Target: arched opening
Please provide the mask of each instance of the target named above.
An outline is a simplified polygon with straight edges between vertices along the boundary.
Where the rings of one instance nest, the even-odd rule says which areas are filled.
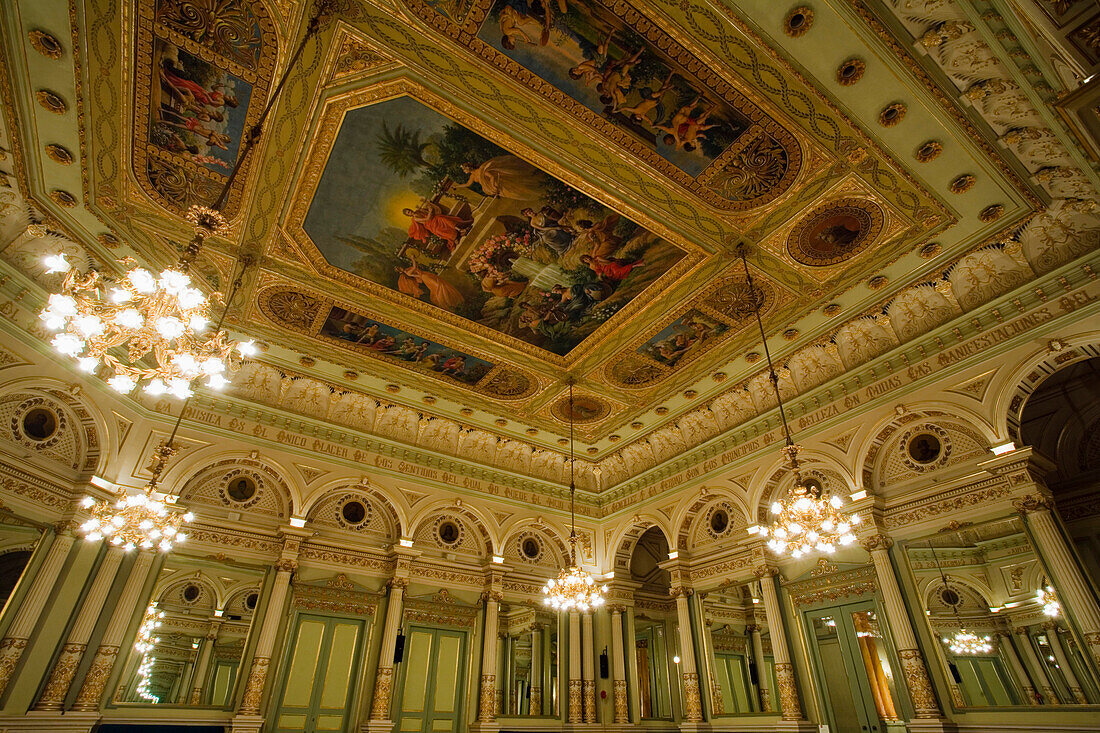
[[[1045,478],[1054,496],[1057,509],[1095,586],[1100,587],[1100,504],[1094,499],[1100,486],[1100,357],[1073,363],[1050,376],[1031,394],[1022,410],[1020,424],[1020,438],[1024,444],[1032,447],[1055,464],[1055,470]]]
[[[6,604],[33,554],[30,550],[21,550],[0,555],[0,609]]]
[[[672,697],[678,694],[676,668],[679,657],[675,606],[670,601],[669,593],[671,586],[670,573],[660,564],[668,559],[669,545],[664,533],[657,527],[650,527],[637,539],[629,560],[630,581],[639,584],[634,592],[635,608],[634,651],[638,674],[641,715],[642,719],[671,719],[673,714]]]

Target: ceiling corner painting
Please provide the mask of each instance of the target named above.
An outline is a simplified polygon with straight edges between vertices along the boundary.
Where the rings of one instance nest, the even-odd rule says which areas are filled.
[[[618,313],[645,305],[641,295],[667,276],[672,278],[692,261],[685,251],[538,167],[478,131],[435,108],[449,109],[444,102],[423,96],[419,87],[403,82],[362,90],[328,107],[304,180],[311,190],[298,192],[290,215],[294,236],[307,238],[316,249],[315,266],[349,284],[399,302],[416,312],[440,316],[498,343],[502,335],[553,355],[564,356]]]
[[[769,203],[791,187],[803,163],[796,137],[624,0],[406,0],[407,4],[425,20],[529,88],[536,91],[718,209],[745,210]]]
[[[210,205],[221,191],[240,152],[245,131],[254,125],[261,113],[276,58],[276,34],[269,13],[260,0],[138,0],[133,163],[134,174],[151,197],[166,208],[180,214],[194,204]],[[247,170],[241,171],[224,209],[231,217],[237,209]]]

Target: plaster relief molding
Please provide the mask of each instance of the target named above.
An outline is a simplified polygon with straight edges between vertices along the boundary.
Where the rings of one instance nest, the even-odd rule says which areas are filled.
[[[877,591],[877,579],[873,566],[865,566],[805,580],[789,582],[785,586],[794,605],[801,606],[816,604],[829,600],[838,600],[850,597],[866,595]]]
[[[378,603],[382,600],[382,595],[341,587],[319,586],[306,583],[292,582],[294,608],[357,616],[373,617]]]
[[[332,568],[354,568],[368,571],[369,575],[380,577],[391,577],[395,571],[395,561],[391,559],[372,554],[368,552],[349,549],[340,549],[327,545],[311,541],[304,544],[298,556],[300,562],[305,565]]]

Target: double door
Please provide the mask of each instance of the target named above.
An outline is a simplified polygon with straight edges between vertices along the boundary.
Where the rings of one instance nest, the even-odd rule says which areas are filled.
[[[396,730],[401,733],[457,733],[460,727],[466,670],[466,633],[462,631],[412,625],[407,632],[404,660],[400,666],[398,691],[400,695],[393,705],[398,725]]]
[[[362,620],[306,615],[298,617],[293,637],[292,654],[276,719],[275,733],[306,733],[345,732],[348,727],[352,694],[356,687],[359,653],[364,625]]]
[[[890,725],[899,723],[901,715],[892,667],[892,652],[883,629],[884,620],[878,618],[872,602],[868,601],[805,612],[805,618],[813,645],[818,679],[825,698],[831,733],[885,733]]]

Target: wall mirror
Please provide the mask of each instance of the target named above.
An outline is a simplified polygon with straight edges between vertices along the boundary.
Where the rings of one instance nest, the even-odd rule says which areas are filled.
[[[751,585],[737,585],[707,593],[701,600],[707,632],[704,642],[710,644],[718,695],[714,699],[716,715],[738,715],[772,713],[776,708],[778,700],[771,644],[760,598]]]
[[[160,571],[145,615],[132,646],[117,699],[124,703],[226,707],[232,705],[235,691],[256,610],[260,602],[264,575],[262,568],[173,554],[165,560]]]
[[[505,716],[557,716],[558,645],[557,618],[525,605],[501,605],[498,641],[501,667],[498,679],[499,714]]]
[[[907,542],[905,550],[924,614],[936,643],[936,654],[946,673],[955,707],[962,708],[1093,704],[1100,702],[1096,682],[1058,602],[1056,593],[1018,515],[980,524],[961,526]]]
[[[0,609],[6,609],[7,604],[18,585],[42,536],[42,530],[39,526],[23,521],[12,515],[0,511]]]

